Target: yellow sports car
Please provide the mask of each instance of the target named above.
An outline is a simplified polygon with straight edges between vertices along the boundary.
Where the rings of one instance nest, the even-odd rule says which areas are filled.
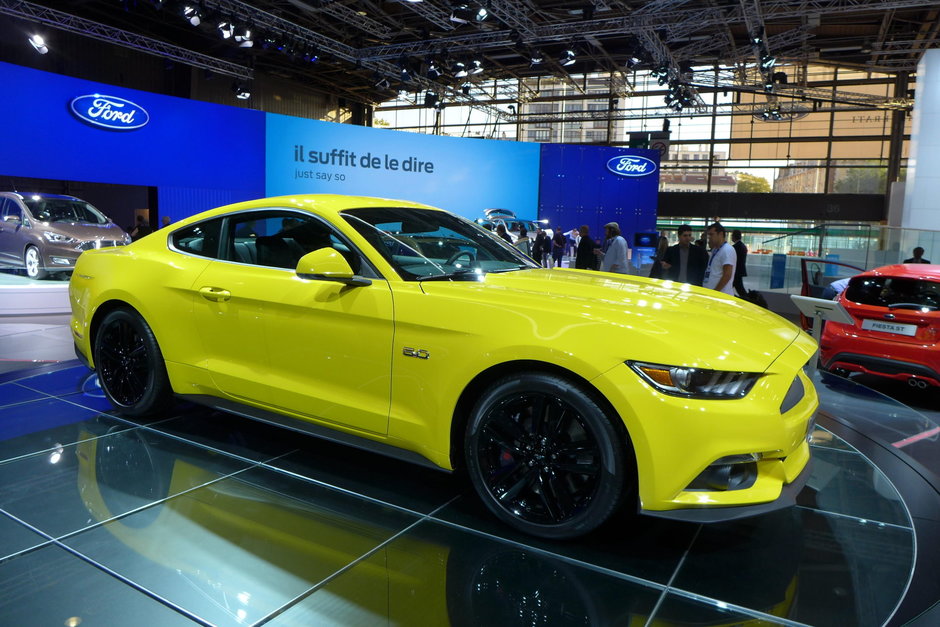
[[[646,514],[697,521],[726,520],[791,505],[808,472],[809,450],[806,439],[818,402],[808,371],[815,364],[816,342],[792,324],[747,302],[685,284],[581,270],[543,269],[506,242],[452,213],[414,203],[362,197],[310,195],[255,200],[200,213],[125,247],[87,251],[79,259],[71,280],[72,328],[78,354],[97,371],[103,389],[118,413],[135,416],[160,414],[177,397],[447,470],[465,469],[482,501],[496,516],[524,532],[548,538],[574,537],[601,525],[624,502]]]

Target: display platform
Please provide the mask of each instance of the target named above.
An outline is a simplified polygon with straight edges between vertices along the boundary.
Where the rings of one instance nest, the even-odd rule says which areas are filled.
[[[157,421],[131,421],[112,416],[92,373],[75,362],[0,376],[0,614],[8,625],[125,624],[194,625],[685,625],[778,624],[789,625],[935,625],[940,586],[935,560],[940,548],[940,498],[930,456],[939,459],[936,427],[904,406],[850,382],[822,374],[817,384],[824,407],[812,437],[813,473],[795,508],[731,523],[703,525],[623,515],[578,541],[548,542],[517,534],[485,512],[460,478],[207,409],[181,405]]]
[[[36,324],[67,322],[70,311],[68,292],[69,282],[66,274],[47,280],[37,280],[31,279],[14,270],[4,269],[0,273],[0,322],[24,318]]]

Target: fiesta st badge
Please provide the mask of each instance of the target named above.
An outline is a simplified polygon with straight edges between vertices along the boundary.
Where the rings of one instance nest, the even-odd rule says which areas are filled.
[[[70,110],[81,121],[94,126],[105,129],[123,131],[139,129],[149,123],[149,115],[144,108],[128,100],[111,96],[94,94],[75,97],[70,103]]]
[[[628,155],[622,155],[610,159],[607,163],[607,169],[618,176],[631,177],[640,177],[652,174],[657,170],[657,166],[655,162],[645,157]]]

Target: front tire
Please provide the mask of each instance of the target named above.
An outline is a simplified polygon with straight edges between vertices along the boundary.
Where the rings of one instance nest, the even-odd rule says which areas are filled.
[[[32,279],[46,279],[49,273],[43,269],[43,262],[41,253],[37,247],[31,245],[26,248],[24,255],[24,264],[26,271],[28,277]]]
[[[153,416],[170,406],[173,397],[163,357],[152,331],[145,321],[135,311],[122,308],[109,312],[101,322],[94,340],[94,359],[102,390],[119,414],[134,417]]]
[[[528,534],[551,539],[572,538],[589,532],[605,522],[618,508],[626,490],[635,486],[635,477],[628,475],[629,448],[614,428],[612,420],[586,390],[560,377],[541,373],[529,373],[499,380],[485,392],[475,406],[467,425],[464,450],[466,463],[473,486],[488,509],[509,525]]]

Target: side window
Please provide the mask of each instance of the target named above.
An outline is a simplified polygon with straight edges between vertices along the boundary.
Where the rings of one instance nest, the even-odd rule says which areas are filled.
[[[172,238],[173,247],[180,251],[200,256],[214,258],[218,257],[219,243],[222,219],[215,219],[190,226],[179,230],[173,233]]]
[[[16,202],[7,198],[0,198],[0,220],[6,221],[7,218],[12,216],[22,220],[22,212]]]
[[[229,236],[226,242],[226,259],[242,263],[293,270],[301,258],[308,253],[323,248],[333,248],[344,255],[355,273],[359,272],[361,261],[359,257],[329,225],[315,218],[294,212],[284,211],[264,211],[247,213],[231,217],[228,230]]]

